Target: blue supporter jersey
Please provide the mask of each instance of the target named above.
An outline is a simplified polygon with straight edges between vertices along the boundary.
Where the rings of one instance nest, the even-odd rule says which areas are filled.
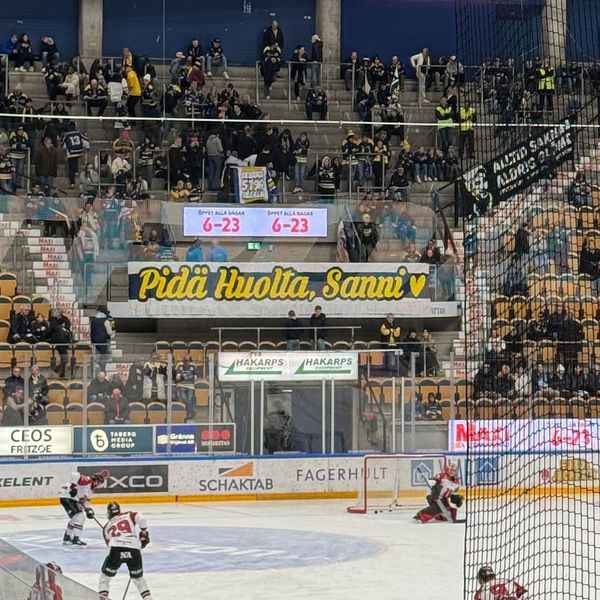
[[[89,148],[89,142],[86,136],[78,131],[71,131],[64,134],[61,144],[65,147],[68,158],[80,157],[86,148]]]

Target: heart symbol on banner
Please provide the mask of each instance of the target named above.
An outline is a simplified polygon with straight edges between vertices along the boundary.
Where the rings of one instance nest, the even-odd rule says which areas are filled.
[[[411,275],[409,282],[410,284],[410,288],[412,293],[415,298],[419,297],[426,283],[426,274],[421,274],[419,275]]]

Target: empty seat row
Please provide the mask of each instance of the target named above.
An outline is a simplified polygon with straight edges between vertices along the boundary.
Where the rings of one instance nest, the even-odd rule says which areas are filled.
[[[501,295],[497,295],[492,302],[492,317],[509,320],[514,318],[527,320],[536,318],[540,312],[553,312],[558,304],[563,304],[570,313],[577,319],[600,318],[600,305],[598,297],[593,296],[591,290],[581,297],[573,295],[561,296],[556,294],[538,295],[529,297],[521,296],[515,296],[511,298]]]
[[[0,369],[12,368],[14,365],[22,367],[30,366],[35,363],[42,368],[47,368],[55,365],[59,360],[59,346],[42,342],[33,345],[25,342],[19,342],[15,344],[9,344],[5,342],[0,342]],[[76,343],[67,345],[67,358],[72,367],[82,366],[86,361],[89,363],[93,354],[93,349],[91,344],[84,342],[78,342]]]
[[[81,402],[71,402],[65,406],[60,403],[50,402],[45,409],[49,425],[83,425],[84,413],[84,408]],[[128,406],[129,410],[129,420],[131,424],[162,424],[167,422],[167,409],[164,403],[158,402],[151,402],[147,405],[140,402],[130,402]],[[87,405],[87,425],[100,425],[106,423],[105,407],[101,403],[93,402]],[[171,411],[171,423],[186,423],[186,408],[184,404],[173,400]]]

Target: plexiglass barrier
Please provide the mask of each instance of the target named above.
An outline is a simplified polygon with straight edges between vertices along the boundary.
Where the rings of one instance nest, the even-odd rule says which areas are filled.
[[[98,593],[49,568],[10,544],[4,540],[0,539],[0,599],[5,600],[54,600],[60,598],[64,600],[97,600]]]

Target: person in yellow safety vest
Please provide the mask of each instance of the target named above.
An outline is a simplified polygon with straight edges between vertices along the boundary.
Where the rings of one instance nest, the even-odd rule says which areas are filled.
[[[549,59],[545,58],[543,61],[542,65],[538,70],[538,86],[540,109],[543,111],[547,100],[547,110],[552,113],[553,107],[553,98],[555,91],[555,83],[554,70],[550,65]]]
[[[447,152],[448,148],[451,144],[450,134],[454,124],[454,112],[451,106],[448,105],[448,101],[446,96],[442,96],[440,103],[435,110],[440,145],[443,152]]]
[[[460,128],[460,157],[475,158],[474,133],[474,123],[476,120],[476,110],[471,105],[470,101],[466,100],[464,104],[459,110]]]

